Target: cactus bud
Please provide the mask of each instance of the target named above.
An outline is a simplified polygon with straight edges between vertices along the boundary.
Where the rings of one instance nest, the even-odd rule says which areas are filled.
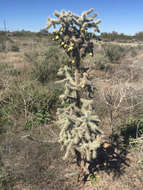
[[[72,60],[72,64],[75,64],[75,60]]]
[[[86,86],[83,84],[82,83],[81,88],[84,88]]]
[[[73,48],[74,44],[73,42],[72,42],[70,42],[70,46],[72,46]]]
[[[64,42],[61,42],[61,46],[65,45],[64,44]]]
[[[58,34],[55,38],[57,41],[59,38]]]
[[[62,28],[60,30],[62,33],[64,29]]]

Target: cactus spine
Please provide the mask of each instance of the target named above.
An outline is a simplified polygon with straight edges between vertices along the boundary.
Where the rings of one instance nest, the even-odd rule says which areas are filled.
[[[94,11],[91,9],[83,12],[81,16],[76,15],[71,12],[62,11],[60,12],[55,11],[54,14],[57,18],[55,19],[48,18],[47,29],[51,27],[55,29],[58,24],[60,29],[53,31],[54,37],[53,39],[58,41],[60,45],[64,50],[70,58],[70,62],[65,65],[64,67],[59,69],[58,75],[60,76],[64,75],[65,79],[57,82],[64,82],[65,86],[65,89],[63,93],[60,97],[62,104],[67,106],[57,109],[58,120],[57,122],[61,129],[59,136],[59,142],[61,143],[61,147],[65,152],[64,159],[66,159],[72,154],[76,152],[80,153],[81,159],[89,162],[96,157],[96,150],[100,143],[99,137],[102,132],[99,127],[100,122],[97,115],[96,117],[93,107],[93,97],[90,96],[93,91],[93,85],[90,80],[87,72],[81,73],[81,64],[84,58],[88,55],[93,57],[93,44],[92,40],[95,38],[95,34],[89,32],[88,29],[93,28],[97,32],[99,31],[98,26],[101,20],[93,21],[98,14],[89,15]],[[88,94],[85,98],[81,97],[81,90],[84,90]]]

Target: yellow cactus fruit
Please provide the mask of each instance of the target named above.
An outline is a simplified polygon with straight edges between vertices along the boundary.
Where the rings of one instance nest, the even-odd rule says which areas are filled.
[[[84,88],[86,86],[83,84],[82,83],[81,88]]]
[[[71,45],[68,49],[68,51],[71,51],[73,48]]]
[[[75,60],[72,60],[72,64],[75,64]]]
[[[70,46],[73,47],[74,45],[73,41],[72,43],[71,41]]]
[[[65,44],[64,47],[65,49],[67,46],[67,44]]]
[[[90,52],[89,55],[92,56],[93,56],[93,53]]]
[[[57,33],[58,33],[58,30],[55,30],[52,32]]]
[[[61,42],[61,46],[65,45],[64,44],[64,42]]]
[[[55,38],[57,41],[59,38],[58,34]]]
[[[60,30],[62,33],[63,29],[63,28],[61,28]]]

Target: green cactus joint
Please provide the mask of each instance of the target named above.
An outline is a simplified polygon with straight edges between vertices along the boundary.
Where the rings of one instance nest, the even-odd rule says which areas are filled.
[[[63,10],[60,12],[54,11],[55,19],[48,18],[47,29],[51,27],[55,28],[59,25],[59,30],[53,32],[54,38],[58,41],[60,46],[64,49],[65,52],[69,57],[71,61],[61,68],[59,70],[57,75],[66,77],[61,81],[57,81],[57,83],[64,83],[65,85],[63,94],[60,97],[62,104],[67,106],[63,108],[58,108],[57,113],[58,118],[57,123],[61,129],[59,136],[59,143],[61,144],[61,148],[65,151],[64,159],[68,159],[71,154],[76,157],[78,152],[82,161],[86,162],[90,162],[96,158],[96,151],[100,144],[100,136],[102,132],[99,125],[100,121],[93,108],[93,98],[90,93],[93,93],[93,85],[90,80],[87,72],[81,73],[81,63],[84,58],[89,55],[93,57],[93,40],[96,36],[91,33],[87,30],[92,28],[95,32],[99,32],[98,25],[101,21],[100,20],[94,21],[97,15],[97,14],[90,15],[93,13],[93,9],[83,12],[81,16],[76,15],[69,11],[67,12]],[[87,91],[87,94],[86,98],[81,97],[81,90]]]

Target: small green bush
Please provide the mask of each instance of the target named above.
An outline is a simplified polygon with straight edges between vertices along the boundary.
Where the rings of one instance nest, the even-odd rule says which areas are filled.
[[[136,41],[137,40],[139,40],[143,41],[143,31],[141,31],[135,34]]]
[[[41,60],[37,62],[33,63],[33,68],[32,72],[34,77],[35,78],[42,83],[44,83],[55,80],[56,79],[58,70],[61,65],[68,61],[68,58],[64,55],[63,54],[58,47],[50,47],[47,52],[44,53]]]
[[[102,52],[97,53],[94,59],[94,64],[95,62],[96,69],[100,70],[104,70],[106,68],[106,64],[109,62],[108,57],[107,58],[104,54],[104,52],[100,51]]]
[[[17,44],[13,44],[11,47],[11,51],[15,52],[19,52],[20,49],[18,45]]]
[[[12,76],[17,76],[21,74],[21,73],[20,69],[16,68],[11,68],[10,70],[9,68],[8,74]]]
[[[7,64],[2,64],[1,62],[0,67],[0,134],[8,130],[6,129],[13,129],[20,126],[23,127],[30,129],[30,123],[32,123],[31,128],[39,125],[44,124],[50,121],[50,120],[55,117],[52,115],[53,111],[51,110],[55,110],[58,102],[58,97],[60,93],[59,87],[53,83],[51,83],[47,86],[42,86],[39,82],[33,81],[31,79],[31,75],[30,78],[23,78],[26,76],[21,75],[21,71],[19,69],[15,68],[11,65]]]
[[[138,45],[137,48],[138,50],[142,50],[143,49],[143,45]]]
[[[17,76],[21,74],[21,72],[19,68],[16,68],[12,65],[5,63],[0,63],[0,77],[1,77],[0,81],[4,79],[3,78],[10,76]]]
[[[134,139],[143,135],[143,119],[138,119],[130,118],[125,124],[124,128],[121,129],[121,135],[125,137],[125,139],[129,140],[130,139]]]
[[[27,111],[35,114],[40,111],[41,112],[43,112],[50,111],[56,103],[58,98],[58,95],[59,91],[53,88],[54,89],[49,89],[46,85],[45,87],[41,86],[36,83],[29,81],[26,81],[22,82],[13,88],[9,97],[14,100],[12,100],[16,110],[19,111],[23,111],[26,109]]]
[[[0,31],[0,52],[9,51],[12,43],[14,42],[5,34],[7,33],[1,33]]]
[[[134,47],[131,51],[131,56],[133,57],[137,56],[137,51]]]
[[[40,84],[35,82],[36,81],[28,81],[30,80],[24,81],[20,81],[16,80],[14,84],[14,81],[10,87],[6,90],[3,89],[2,99],[0,99],[0,132],[4,132],[9,126],[14,126],[14,122],[15,123],[22,117],[24,123],[20,125],[23,126],[27,129],[37,126],[40,124],[44,124],[49,122],[52,118],[54,118],[53,114],[53,110],[55,110],[58,103],[58,99],[60,92],[57,88],[53,86],[54,87],[50,88],[46,86],[40,86]]]
[[[5,51],[6,47],[6,43],[7,39],[5,35],[0,35],[0,52],[1,52]]]
[[[32,129],[32,128],[42,124],[47,124],[50,120],[51,122],[51,114],[47,111],[46,111],[41,110],[36,113],[32,115],[32,117],[26,119],[25,124],[25,129],[28,130]]]
[[[0,52],[1,52],[5,51],[6,47],[4,42],[1,42],[0,45]]]
[[[10,116],[12,112],[12,106],[10,104],[6,103],[5,103],[2,101],[0,101],[0,134],[4,132],[6,132],[6,131],[8,127],[13,125],[13,121],[11,117]]]
[[[124,55],[125,57],[126,52],[126,48],[118,45],[109,44],[105,44],[102,46],[104,50],[105,56],[107,56],[110,61],[110,62],[114,63],[119,61]]]

